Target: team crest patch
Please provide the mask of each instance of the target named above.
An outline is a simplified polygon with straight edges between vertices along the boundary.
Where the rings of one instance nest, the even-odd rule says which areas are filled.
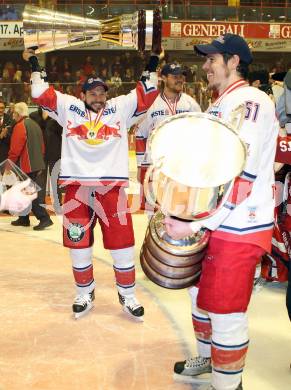
[[[251,223],[255,223],[256,221],[256,213],[257,207],[248,207],[248,222]]]
[[[74,242],[78,242],[81,241],[84,236],[85,232],[84,226],[82,224],[78,223],[73,223],[71,224],[70,224],[67,230],[67,234],[69,239]]]

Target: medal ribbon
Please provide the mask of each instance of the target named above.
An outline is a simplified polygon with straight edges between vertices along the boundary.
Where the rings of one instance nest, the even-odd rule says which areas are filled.
[[[177,104],[179,100],[181,95],[177,96],[174,102],[173,103],[166,97],[164,93],[161,96],[166,103],[172,115],[175,115],[176,114]]]

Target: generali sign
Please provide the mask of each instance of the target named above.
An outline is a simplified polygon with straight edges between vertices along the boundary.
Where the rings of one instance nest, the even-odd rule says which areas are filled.
[[[291,39],[291,24],[269,23],[237,23],[231,22],[227,23],[219,22],[195,22],[191,21],[171,22],[163,21],[163,37],[174,38],[190,38],[188,37],[197,38],[195,37],[204,38],[211,38],[216,37],[225,33],[231,33],[240,35],[245,38],[256,39]]]

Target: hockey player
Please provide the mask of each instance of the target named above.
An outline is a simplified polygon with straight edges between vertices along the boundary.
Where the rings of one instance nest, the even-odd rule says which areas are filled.
[[[65,195],[63,233],[64,247],[69,247],[77,293],[72,308],[76,318],[86,313],[93,306],[95,282],[93,276],[92,253],[94,239],[93,231],[97,218],[101,227],[104,247],[110,251],[114,264],[114,269],[119,300],[124,310],[137,320],[143,320],[144,309],[135,296],[134,236],[131,216],[128,211],[126,195],[124,189],[128,184],[128,147],[127,130],[132,122],[148,109],[158,94],[156,86],[158,80],[154,73],[159,61],[158,55],[152,55],[147,68],[148,80],[144,77],[130,93],[107,101],[107,86],[103,80],[90,76],[84,83],[80,99],[58,92],[43,79],[37,59],[32,50],[25,50],[24,57],[32,65],[31,92],[35,102],[48,111],[50,116],[63,126],[62,149],[60,182],[66,185]]]
[[[145,200],[142,187],[147,169],[152,164],[147,141],[152,132],[162,121],[175,114],[186,112],[200,112],[201,110],[197,102],[190,96],[182,92],[185,81],[185,72],[182,66],[177,63],[171,63],[163,66],[161,72],[161,76],[163,84],[162,90],[150,108],[145,115],[141,123],[137,126],[136,139],[136,152],[138,167],[138,179],[141,185],[141,192],[140,196],[141,202],[141,208],[150,211],[151,207],[149,204],[145,205]]]
[[[206,58],[203,67],[207,74],[209,86],[218,90],[219,97],[208,110],[210,114],[227,121],[232,113],[239,105],[245,104],[246,112],[239,134],[247,146],[247,156],[244,171],[235,180],[233,190],[224,206],[215,214],[202,222],[183,222],[167,217],[165,221],[169,235],[177,239],[187,236],[204,226],[211,231],[209,245],[203,262],[200,283],[189,290],[192,300],[192,315],[198,350],[198,356],[175,364],[174,371],[177,377],[185,379],[198,380],[200,374],[212,372],[210,389],[223,390],[242,389],[241,377],[249,342],[246,311],[251,297],[255,269],[263,253],[270,250],[273,226],[274,204],[274,176],[273,167],[279,126],[276,118],[274,104],[264,92],[249,86],[245,80],[249,65],[252,61],[252,55],[247,44],[243,38],[234,34],[226,34],[213,40],[211,44],[195,45],[195,51]]]

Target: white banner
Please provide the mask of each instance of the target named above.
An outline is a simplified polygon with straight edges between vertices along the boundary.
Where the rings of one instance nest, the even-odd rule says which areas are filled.
[[[0,26],[0,38],[18,38],[22,37],[23,33],[23,23],[20,21],[1,21]]]
[[[257,51],[266,52],[291,52],[291,40],[278,39],[274,40],[270,39],[246,39],[253,52],[259,52]],[[194,45],[199,44],[203,44],[210,43],[212,39],[210,38],[184,38],[183,39],[169,38],[163,38],[162,44],[165,50],[185,50],[192,51]]]

